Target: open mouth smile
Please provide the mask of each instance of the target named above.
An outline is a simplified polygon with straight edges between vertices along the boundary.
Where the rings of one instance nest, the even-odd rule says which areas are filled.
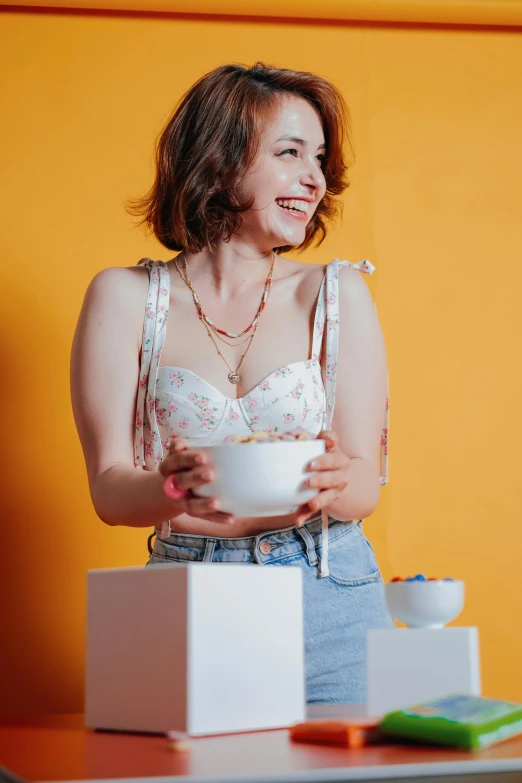
[[[276,199],[276,204],[290,217],[306,222],[308,219],[308,211],[310,207],[310,203],[306,201],[298,199]]]

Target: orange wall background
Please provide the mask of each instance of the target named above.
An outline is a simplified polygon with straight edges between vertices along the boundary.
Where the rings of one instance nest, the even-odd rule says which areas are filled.
[[[458,624],[479,625],[484,695],[522,700],[521,553],[519,444],[521,435],[520,391],[521,267],[520,183],[522,178],[522,30],[282,21],[4,10],[0,17],[0,68],[3,84],[0,160],[3,181],[0,274],[2,448],[0,582],[2,608],[0,713],[77,712],[83,709],[85,570],[145,563],[147,530],[110,529],[97,519],[90,502],[84,465],[69,401],[69,354],[75,324],[88,281],[104,266],[135,264],[143,255],[167,259],[170,253],[134,228],[121,204],[147,188],[151,181],[153,141],[175,102],[200,75],[227,61],[249,63],[259,59],[286,67],[316,71],[336,82],[351,106],[357,159],[342,219],[321,247],[307,252],[304,262],[369,258],[378,269],[368,283],[377,302],[388,345],[391,389],[390,482],[365,530],[375,546],[385,578],[419,572],[465,579],[467,602]]]

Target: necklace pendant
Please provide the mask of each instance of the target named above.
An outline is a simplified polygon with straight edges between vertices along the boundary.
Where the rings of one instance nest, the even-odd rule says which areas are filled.
[[[233,384],[237,384],[241,380],[240,376],[237,372],[233,371],[229,373],[228,377],[229,381]]]

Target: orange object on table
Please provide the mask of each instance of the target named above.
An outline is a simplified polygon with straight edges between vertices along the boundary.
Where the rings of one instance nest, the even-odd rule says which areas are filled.
[[[311,720],[296,724],[289,729],[291,739],[298,742],[306,742],[336,745],[353,749],[360,748],[378,741],[380,735],[378,728],[379,720],[375,718],[341,719],[321,719]]]

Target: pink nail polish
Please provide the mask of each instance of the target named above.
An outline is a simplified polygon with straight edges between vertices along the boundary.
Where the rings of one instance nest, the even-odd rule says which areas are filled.
[[[170,474],[165,481],[163,486],[165,494],[172,500],[178,500],[187,496],[189,492],[179,489],[176,485],[174,479],[174,474]]]

